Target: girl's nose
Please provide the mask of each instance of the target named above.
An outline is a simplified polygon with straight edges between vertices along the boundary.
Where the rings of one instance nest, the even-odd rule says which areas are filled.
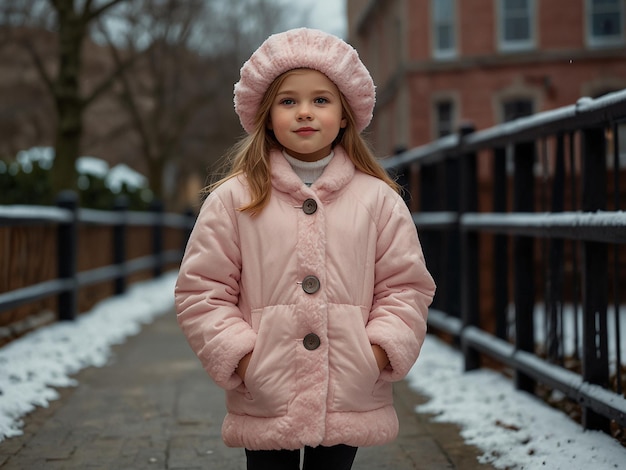
[[[302,106],[298,108],[297,119],[299,121],[308,120],[312,119],[312,114],[311,116],[310,108],[307,106]]]

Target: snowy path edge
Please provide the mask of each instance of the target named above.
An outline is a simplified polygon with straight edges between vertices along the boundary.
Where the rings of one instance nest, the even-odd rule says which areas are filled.
[[[123,343],[128,337],[138,334],[144,325],[148,324],[158,316],[172,311],[174,304],[174,289],[177,271],[171,271],[156,279],[133,284],[126,293],[103,300],[91,310],[81,315],[73,322],[58,322],[30,333],[0,348],[0,441],[22,434],[23,423],[21,418],[38,407],[46,407],[60,396],[54,387],[65,387],[78,385],[72,376],[84,368],[105,366],[110,358],[112,345]]]

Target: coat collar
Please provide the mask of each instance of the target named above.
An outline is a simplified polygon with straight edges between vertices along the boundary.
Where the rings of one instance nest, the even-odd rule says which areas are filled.
[[[326,199],[347,185],[353,179],[355,172],[355,166],[347,155],[343,147],[338,145],[334,149],[334,156],[322,174],[309,189],[295,173],[288,162],[284,157],[280,149],[272,149],[270,153],[270,163],[272,182],[273,187],[280,192],[291,194],[298,198],[303,198],[310,197],[312,193],[316,194],[320,199]]]

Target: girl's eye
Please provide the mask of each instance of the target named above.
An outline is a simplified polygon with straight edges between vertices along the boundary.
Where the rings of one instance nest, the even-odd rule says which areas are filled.
[[[314,100],[315,105],[316,104],[325,104],[329,102],[329,100],[323,97],[319,97]]]
[[[286,105],[290,105],[295,104],[295,102],[294,100],[289,98],[285,98],[280,101],[280,104]]]

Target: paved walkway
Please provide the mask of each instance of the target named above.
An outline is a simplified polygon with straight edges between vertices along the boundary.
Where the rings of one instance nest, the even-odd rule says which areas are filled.
[[[223,394],[207,377],[179,330],[173,313],[159,318],[135,337],[129,338],[125,344],[115,347],[111,363],[107,367],[86,369],[77,375],[78,387],[61,390],[61,397],[46,408],[38,409],[25,418],[24,435],[0,442],[0,468],[4,470],[143,470],[200,470],[234,470],[245,469],[243,450],[224,447],[220,435],[220,425],[225,412]],[[396,470],[421,469],[428,470],[451,469],[475,470],[493,468],[477,464],[478,451],[464,443],[454,425],[431,423],[428,416],[414,414],[414,407],[425,399],[413,393],[404,382],[396,384],[396,403],[401,425],[400,435],[394,443],[386,446],[360,449],[353,468],[357,470],[391,469]]]

